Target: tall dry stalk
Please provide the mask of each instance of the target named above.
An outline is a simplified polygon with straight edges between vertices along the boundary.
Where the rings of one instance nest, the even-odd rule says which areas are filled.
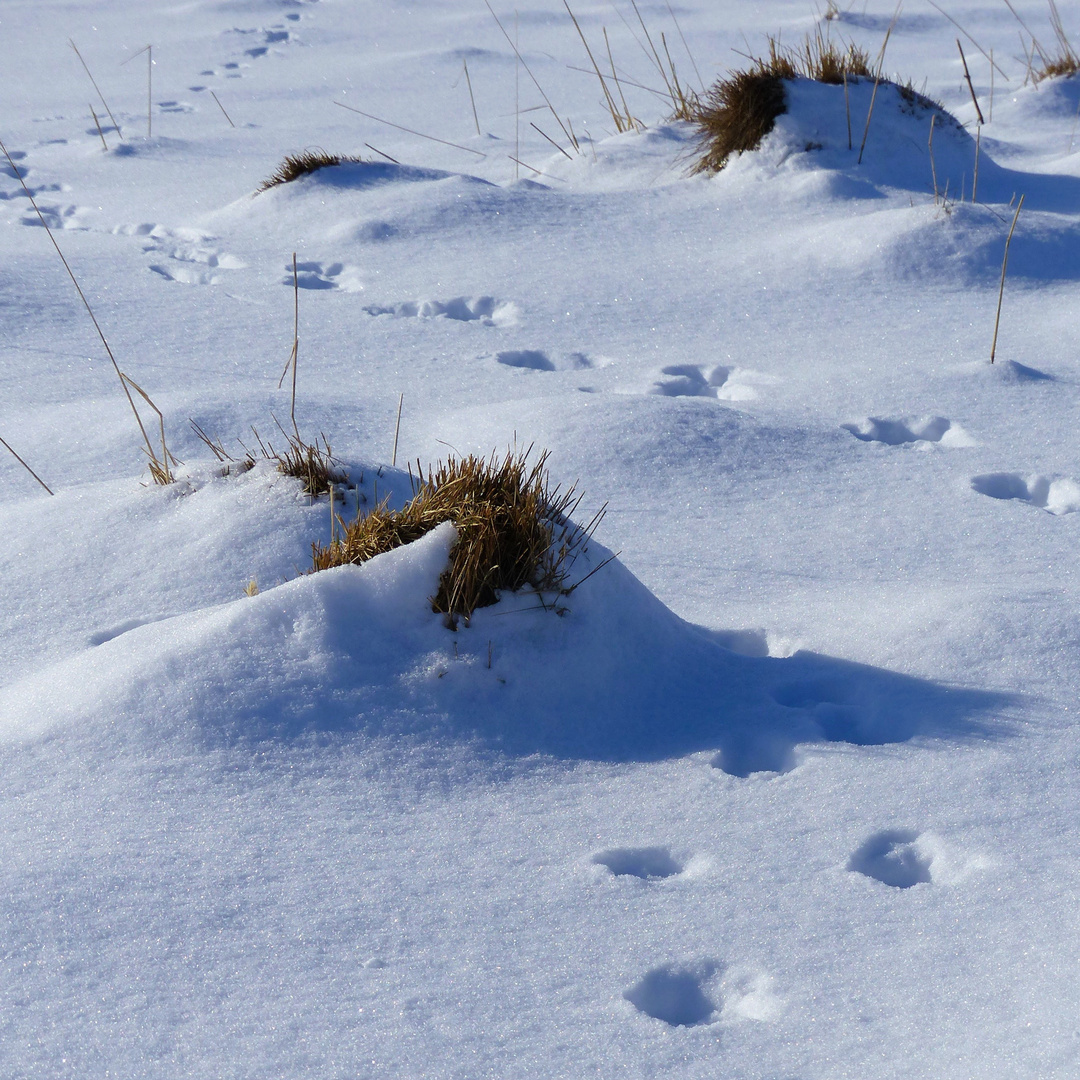
[[[123,389],[142,436],[152,478],[158,485],[166,485],[174,481],[171,466],[179,463],[167,448],[163,414],[146,392],[125,373],[121,370],[101,327],[71,267],[59,246],[54,235],[18,169],[1,140],[0,149],[30,202],[71,280],[95,328]],[[131,392],[133,388],[156,414],[159,419],[161,450],[160,456],[150,439]]]

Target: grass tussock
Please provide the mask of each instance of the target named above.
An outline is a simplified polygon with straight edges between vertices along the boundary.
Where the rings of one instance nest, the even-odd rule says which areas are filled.
[[[502,459],[471,456],[447,461],[419,478],[416,494],[400,511],[389,511],[385,502],[350,525],[342,525],[342,535],[327,546],[313,543],[313,572],[348,563],[362,563],[379,554],[420,538],[447,520],[457,528],[457,537],[435,596],[431,598],[433,611],[445,613],[453,626],[459,616],[468,621],[475,609],[496,603],[501,592],[531,587],[545,604],[544,594],[568,594],[577,585],[568,585],[568,575],[574,559],[603,515],[602,510],[585,529],[569,520],[581,500],[574,490],[549,490],[545,452],[530,465],[528,449],[523,453],[508,451]]]
[[[314,498],[330,492],[332,488],[340,488],[349,484],[348,474],[334,456],[325,435],[321,435],[322,447],[317,442],[309,444],[296,433],[290,434],[278,425],[285,442],[285,449],[279,450],[268,440],[264,441],[253,427],[252,431],[258,450],[252,450],[241,444],[245,453],[239,457],[230,454],[219,440],[212,439],[193,419],[191,425],[196,435],[225,467],[223,471],[225,475],[242,473],[251,469],[259,458],[273,462],[279,472],[299,480],[303,493]]]
[[[258,193],[295,180],[300,177],[328,166],[363,163],[363,159],[358,156],[345,156],[328,153],[320,149],[313,149],[298,154],[286,156],[274,173],[260,184],[256,191]]]
[[[1034,41],[1034,47],[1040,58],[1040,66],[1032,71],[1032,77],[1036,83],[1048,78],[1074,76],[1080,69],[1080,57],[1066,34],[1056,3],[1050,0],[1051,21],[1056,41],[1054,50],[1044,50]]]
[[[732,155],[755,149],[772,130],[776,120],[786,109],[785,81],[801,77],[832,84],[874,77],[868,54],[852,43],[842,48],[819,33],[797,46],[783,48],[775,38],[770,38],[768,56],[751,58],[751,67],[719,80],[706,92],[694,118],[699,128],[699,156],[691,172],[720,172]]]

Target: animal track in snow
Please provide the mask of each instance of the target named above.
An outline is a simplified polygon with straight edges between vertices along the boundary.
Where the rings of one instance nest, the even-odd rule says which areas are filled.
[[[195,107],[188,103],[176,100],[170,100],[157,102],[157,107],[160,112],[169,113],[190,113],[195,111]]]
[[[971,482],[972,490],[998,500],[1017,500],[1025,502],[1058,516],[1080,510],[1080,482],[1066,478],[1053,479],[1036,474],[1026,476],[1016,473],[990,473],[974,477]]]
[[[360,292],[364,289],[359,268],[343,263],[302,262],[297,264],[297,284],[299,288],[315,290],[338,290],[351,293]],[[294,283],[293,272],[293,263],[285,264],[286,273],[282,283],[291,287]]]
[[[526,349],[501,351],[495,354],[496,362],[505,366],[528,369],[536,371],[555,371],[555,364],[546,353],[539,350]]]
[[[685,966],[667,965],[651,969],[631,988],[624,992],[624,998],[642,1012],[671,1026],[694,1026],[710,1022],[716,1011],[716,1006],[705,991],[717,972],[717,965],[709,960]]]
[[[910,829],[893,829],[875,833],[856,850],[848,861],[847,869],[867,876],[892,887],[904,889],[932,881],[931,870],[932,855],[920,846],[920,833]]]
[[[751,400],[759,397],[754,385],[771,384],[777,382],[776,378],[748,369],[719,365],[707,370],[695,364],[668,365],[661,369],[660,376],[653,385],[652,393],[671,397],[692,396],[710,397],[728,401]]]
[[[221,271],[244,269],[247,264],[240,259],[207,245],[215,237],[190,229],[169,230],[159,226],[145,224],[136,226],[126,226],[118,230],[127,234],[149,236],[152,242],[143,247],[145,253],[162,253],[171,261],[151,264],[148,269],[167,279],[187,284],[218,284],[222,279]],[[171,241],[184,241],[178,245]]]
[[[926,416],[915,418],[901,418],[895,419],[872,417],[856,422],[840,425],[861,441],[881,443],[892,446],[910,444],[928,444],[935,443],[945,447],[971,447],[976,443],[961,426],[942,416]]]
[[[90,212],[89,208],[71,204],[58,204],[50,205],[37,202],[41,217],[31,207],[24,211],[20,220],[23,225],[40,227],[43,220],[51,230],[85,230],[89,228],[82,219],[82,215]]]
[[[507,326],[517,323],[519,312],[517,307],[513,302],[501,301],[491,296],[470,297],[458,296],[445,301],[429,300],[407,301],[389,306],[370,305],[364,309],[367,314],[374,316],[390,316],[398,318],[443,318],[456,321],[468,322],[475,321],[488,326]]]
[[[254,36],[258,43],[250,46],[244,50],[244,55],[254,58],[260,58],[268,54],[271,46],[285,44],[294,39],[292,32],[280,26],[269,28],[254,28],[246,29],[234,28],[226,33],[239,35],[247,37]]]
[[[623,848],[611,849],[597,853],[592,859],[593,864],[606,867],[614,876],[631,876],[645,880],[666,878],[682,873],[683,865],[675,859],[666,847],[650,847],[648,848]]]
[[[712,758],[711,765],[726,774],[740,778],[746,778],[757,773],[788,773],[797,766],[798,762],[791,740],[780,735],[771,737],[755,733],[752,738],[743,739],[733,738],[726,747]]]
[[[580,370],[594,367],[594,361],[584,353],[576,352],[564,355],[554,359],[547,353],[541,350],[529,349],[499,351],[493,356],[496,362],[505,366],[529,370],[548,372],[559,370]]]

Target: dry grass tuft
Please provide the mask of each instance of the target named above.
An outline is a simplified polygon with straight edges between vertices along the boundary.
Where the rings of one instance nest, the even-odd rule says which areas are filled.
[[[840,48],[819,33],[797,46],[786,48],[770,37],[767,57],[752,57],[750,69],[719,80],[708,90],[694,118],[699,127],[700,157],[692,169],[692,173],[719,172],[732,155],[757,148],[786,108],[784,81],[802,77],[833,84],[873,77],[868,54],[853,44]]]
[[[241,442],[245,454],[238,458],[230,454],[219,440],[212,439],[193,419],[191,424],[197,436],[225,466],[224,474],[242,473],[251,469],[260,457],[274,463],[280,473],[301,480],[303,494],[314,497],[329,493],[332,487],[340,488],[349,484],[349,476],[334,456],[325,435],[321,436],[323,445],[306,443],[298,434],[290,434],[278,425],[286,442],[286,449],[278,451],[268,440],[264,442],[256,430],[251,428],[259,451],[250,450]]]
[[[256,191],[258,193],[279,185],[291,182],[302,176],[330,166],[362,163],[363,159],[358,156],[344,156],[327,153],[320,149],[313,149],[298,154],[286,156],[274,173],[260,184]]]
[[[431,598],[433,611],[445,613],[453,626],[459,616],[468,620],[476,608],[497,603],[500,592],[532,587],[546,606],[543,594],[569,594],[577,585],[566,585],[570,567],[604,512],[600,511],[586,529],[569,520],[580,501],[573,488],[563,492],[548,489],[545,452],[531,465],[528,450],[521,454],[509,450],[503,459],[470,456],[442,463],[419,480],[417,493],[401,511],[389,511],[385,502],[350,525],[342,525],[342,536],[327,546],[313,543],[313,572],[348,563],[361,563],[383,552],[417,540],[443,522],[452,521],[458,534],[436,595]]]

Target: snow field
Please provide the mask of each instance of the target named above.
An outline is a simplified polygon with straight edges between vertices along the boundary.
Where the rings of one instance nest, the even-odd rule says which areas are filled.
[[[951,13],[1001,64],[973,202],[974,114],[948,20],[929,8],[900,13],[885,66],[922,81],[959,122],[934,121],[935,201],[926,115],[881,88],[862,166],[848,149],[843,89],[798,82],[774,134],[715,178],[686,178],[694,134],[625,80],[644,132],[611,136],[563,6],[542,0],[517,11],[518,48],[586,150],[569,161],[529,125],[562,135],[487,12],[450,0],[372,6],[340,1],[55,4],[8,0],[0,15],[5,141],[123,364],[162,409],[182,480],[150,488],[114,374],[14,174],[0,167],[0,432],[58,493],[50,499],[13,458],[0,458],[0,801],[2,1067],[8,1076],[394,1076],[1071,1077],[1077,1063],[1076,736],[1077,323],[1076,80],[1023,87],[1013,16],[981,2]],[[449,527],[363,566],[306,576],[311,541],[328,539],[330,508],[266,466],[223,478],[186,420],[229,443],[286,418],[290,399],[276,384],[292,343],[293,251],[300,284],[298,419],[304,433],[325,432],[355,481],[346,508],[408,497],[407,462],[530,444],[551,449],[551,473],[609,511],[582,570],[620,553],[570,598],[562,618],[510,597],[452,635],[426,605],[453,537]],[[816,25],[812,9],[772,3],[679,7],[677,19],[707,79],[769,31],[793,40]],[[312,146],[372,159],[252,196],[285,154]],[[656,76],[611,8],[573,5],[594,46],[607,26],[616,64],[638,83]],[[831,26],[876,53],[893,11],[851,6]],[[997,365],[986,364],[1011,199],[1026,196],[1010,253]],[[108,124],[67,38],[77,43],[125,133]],[[124,61],[154,41],[153,137],[146,138],[145,57]],[[977,94],[989,106],[989,65],[964,40]],[[459,145],[435,143],[334,106],[334,100]],[[388,467],[399,394],[405,393],[398,468]],[[483,134],[476,136],[462,70],[467,59]],[[1032,0],[1016,9],[1045,33],[1046,8]],[[855,84],[851,113],[865,117],[871,86]],[[677,45],[666,8],[642,10]]]

